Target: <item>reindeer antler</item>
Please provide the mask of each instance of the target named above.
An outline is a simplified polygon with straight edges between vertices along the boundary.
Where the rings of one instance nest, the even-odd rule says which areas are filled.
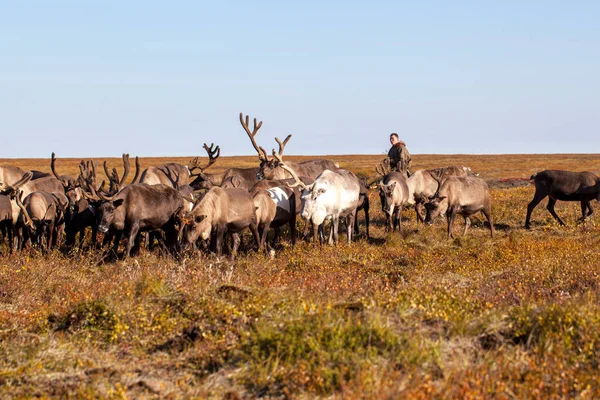
[[[217,145],[215,149],[215,145],[212,142],[210,148],[205,142],[203,147],[207,153],[209,158],[208,162],[204,167],[199,166],[199,159],[200,158],[196,157],[189,163],[188,168],[190,172],[190,176],[196,176],[200,173],[192,173],[198,169],[201,173],[215,163],[220,156],[220,146]]]
[[[273,148],[272,154],[273,152],[273,156],[277,159],[280,164],[279,166],[288,172],[293,177],[296,182],[297,183],[292,184],[288,184],[289,187],[292,187],[301,186],[302,190],[306,188],[306,185],[300,180],[295,172],[283,162],[281,154],[277,153]]]
[[[25,220],[25,224],[29,226],[34,230],[35,226],[27,211],[22,202],[23,191],[20,190],[16,193],[15,198],[16,202],[18,206],[21,210],[23,214]]]
[[[267,161],[268,157],[267,153],[263,148],[258,146],[254,138],[258,131],[262,125],[262,120],[257,124],[256,118],[254,118],[254,127],[252,132],[250,132],[249,125],[249,117],[247,114],[245,117],[245,122],[244,120],[243,113],[240,112],[240,122],[243,127],[248,135],[254,147],[258,154],[260,161]]]
[[[391,169],[389,165],[389,162],[385,162],[388,160],[386,159],[382,161],[381,161],[379,165],[375,168],[377,173],[382,176],[384,176],[391,172]]]
[[[108,168],[106,160],[103,164],[105,173],[109,180],[110,184],[110,191],[115,193],[121,190],[130,172],[130,167],[129,154],[124,153],[122,156],[124,172],[120,179],[116,168],[113,168],[110,174]]]
[[[279,151],[278,153],[281,157],[283,154],[283,152],[286,145],[289,140],[291,139],[292,135],[288,135],[282,143],[279,138],[275,137],[275,139],[279,145]]]
[[[80,175],[80,185],[83,190],[84,197],[94,201],[98,201],[102,200],[109,201],[115,197],[116,193],[111,196],[103,193],[105,184],[103,180],[99,188],[96,186],[96,174],[94,162],[91,159],[86,162],[82,161],[79,166],[81,174]]]
[[[53,174],[61,183],[65,189],[69,188],[70,184],[71,183],[67,180],[63,180],[57,173],[55,167],[56,157],[54,152],[52,152],[51,157],[51,170]]]

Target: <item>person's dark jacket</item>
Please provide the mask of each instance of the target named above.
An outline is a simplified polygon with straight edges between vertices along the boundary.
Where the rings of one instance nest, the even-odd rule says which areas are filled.
[[[411,158],[409,153],[404,142],[400,141],[393,145],[390,149],[388,153],[388,157],[390,160],[390,167],[394,170],[398,171],[405,172],[409,171],[411,162]]]

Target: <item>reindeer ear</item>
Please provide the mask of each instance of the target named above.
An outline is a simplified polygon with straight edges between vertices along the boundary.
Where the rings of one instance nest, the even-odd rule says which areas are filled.
[[[114,207],[116,208],[122,205],[124,201],[124,199],[117,199],[112,202]]]

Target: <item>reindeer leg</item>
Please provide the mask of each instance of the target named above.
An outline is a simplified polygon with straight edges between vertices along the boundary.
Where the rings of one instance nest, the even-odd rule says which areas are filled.
[[[123,234],[123,231],[117,231],[114,235],[114,239],[113,248],[112,248],[115,258],[119,257],[118,256],[118,250],[120,241]]]
[[[493,239],[495,230],[494,231],[493,220],[491,214],[491,207],[490,207],[482,209],[482,212],[486,218],[489,224],[491,236]]]
[[[422,215],[421,208],[421,203],[422,202],[418,201],[416,202],[415,203],[415,209],[417,220],[417,225],[420,221],[420,223],[424,223],[424,216]]]
[[[131,256],[131,249],[132,249],[139,230],[140,230],[140,226],[137,224],[133,224],[129,230],[129,237],[127,240],[127,247],[125,247],[125,256],[126,258]]]
[[[591,203],[591,201],[588,201],[582,200],[581,203],[582,216],[580,221],[584,223],[585,219],[593,214],[593,209]]]
[[[217,225],[216,230],[216,240],[215,244],[217,256],[219,258],[221,257],[222,253],[223,240],[225,232],[225,227],[220,225]]]
[[[304,240],[308,242],[310,238],[309,232],[311,225],[310,221],[306,219],[304,219],[305,223],[303,232],[303,236]],[[315,243],[316,241],[316,236],[313,232],[313,236],[315,237]],[[314,226],[313,227],[314,229]]]
[[[48,232],[46,233],[48,234],[47,241],[47,251],[51,250],[55,243],[55,222],[53,219],[47,227]]]
[[[261,248],[261,246],[265,246],[268,232],[270,224],[266,224],[266,225],[263,231],[263,239],[259,233],[257,224],[252,223],[251,225],[250,223],[250,229],[253,235],[258,247],[257,251],[260,252]]]
[[[292,246],[295,246],[296,238],[296,218],[295,214],[292,213],[290,218],[289,220],[289,224],[291,239]]]
[[[546,194],[539,191],[538,191],[536,187],[536,191],[534,197],[530,203],[528,204],[525,225],[525,229],[530,229],[530,223],[531,215],[534,209],[546,196]]]
[[[548,204],[547,207],[548,210],[554,218],[558,221],[560,225],[565,226],[565,224],[556,213],[554,209],[557,199],[549,198]]]
[[[98,247],[97,236],[97,227],[94,223],[94,225],[92,225],[92,234],[91,239],[93,248],[97,248]],[[84,235],[85,233],[85,227],[84,229]]]
[[[401,205],[400,207],[398,207],[396,215],[396,221],[398,228],[399,232],[402,233],[401,217],[402,207]]]
[[[241,242],[240,235],[239,233],[231,233],[232,241],[233,239],[232,256],[232,260],[235,259],[235,255],[236,256]]]
[[[448,232],[448,238],[453,238],[452,229],[453,224],[456,217],[456,210],[453,208],[449,208],[446,215],[447,216],[448,226],[447,230]]]
[[[352,243],[353,238],[353,234],[352,225],[353,227],[355,220],[356,222],[356,215],[355,213],[351,213],[347,218],[348,219],[347,228],[347,236],[348,244]]]
[[[465,223],[464,231],[463,232],[463,236],[465,236],[466,235],[468,230],[471,225],[471,221],[469,217],[465,215],[464,217]]]
[[[366,236],[368,240],[370,238],[369,227],[370,222],[369,219],[369,204],[368,197],[366,197],[365,201],[364,210],[365,216]]]
[[[280,234],[280,228],[281,227],[278,226],[274,227],[274,234],[272,242],[272,248],[275,248],[279,240]]]
[[[339,215],[336,215],[332,220],[332,224],[333,224],[332,228],[333,232],[333,243],[337,244],[339,239],[338,238],[339,221],[340,221]],[[330,237],[330,244],[332,244],[331,239],[331,234]]]
[[[12,225],[12,221],[11,220],[7,229],[8,243],[9,248],[9,252],[11,255],[13,251],[14,235],[14,229]]]
[[[312,225],[313,227],[313,243],[315,244],[320,243],[319,234],[319,225],[313,223]],[[308,226],[308,221],[307,224]]]

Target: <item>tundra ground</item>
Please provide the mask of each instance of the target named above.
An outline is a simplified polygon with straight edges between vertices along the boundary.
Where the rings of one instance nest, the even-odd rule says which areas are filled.
[[[68,257],[57,251],[45,256],[36,251],[0,255],[0,397],[159,398],[345,397],[350,398],[600,398],[600,216],[596,213],[582,225],[578,203],[558,203],[556,211],[569,226],[560,228],[545,209],[545,201],[534,211],[531,232],[523,229],[527,205],[535,189],[526,180],[532,173],[548,168],[600,172],[600,155],[560,155],[444,156],[426,155],[413,157],[414,169],[464,164],[490,183],[497,235],[491,239],[482,217],[474,217],[468,236],[461,237],[462,219],[455,224],[456,239],[448,240],[443,219],[431,227],[417,226],[414,210],[403,211],[403,233],[386,234],[377,193],[371,193],[372,238],[359,237],[355,243],[321,247],[301,242],[293,249],[285,242],[274,258],[251,251],[231,263],[208,257],[190,256],[180,261],[144,251],[137,258],[96,266],[98,254],[88,250]],[[333,156],[333,160],[366,178],[374,178],[374,165],[383,156]],[[0,160],[0,164],[49,171],[49,160]],[[214,168],[257,165],[254,156],[220,159]],[[58,173],[75,173],[78,160],[57,159]],[[184,162],[188,159],[142,159],[143,166],[169,161]],[[113,159],[108,165],[119,166],[120,159]],[[364,235],[362,211],[359,217]]]

